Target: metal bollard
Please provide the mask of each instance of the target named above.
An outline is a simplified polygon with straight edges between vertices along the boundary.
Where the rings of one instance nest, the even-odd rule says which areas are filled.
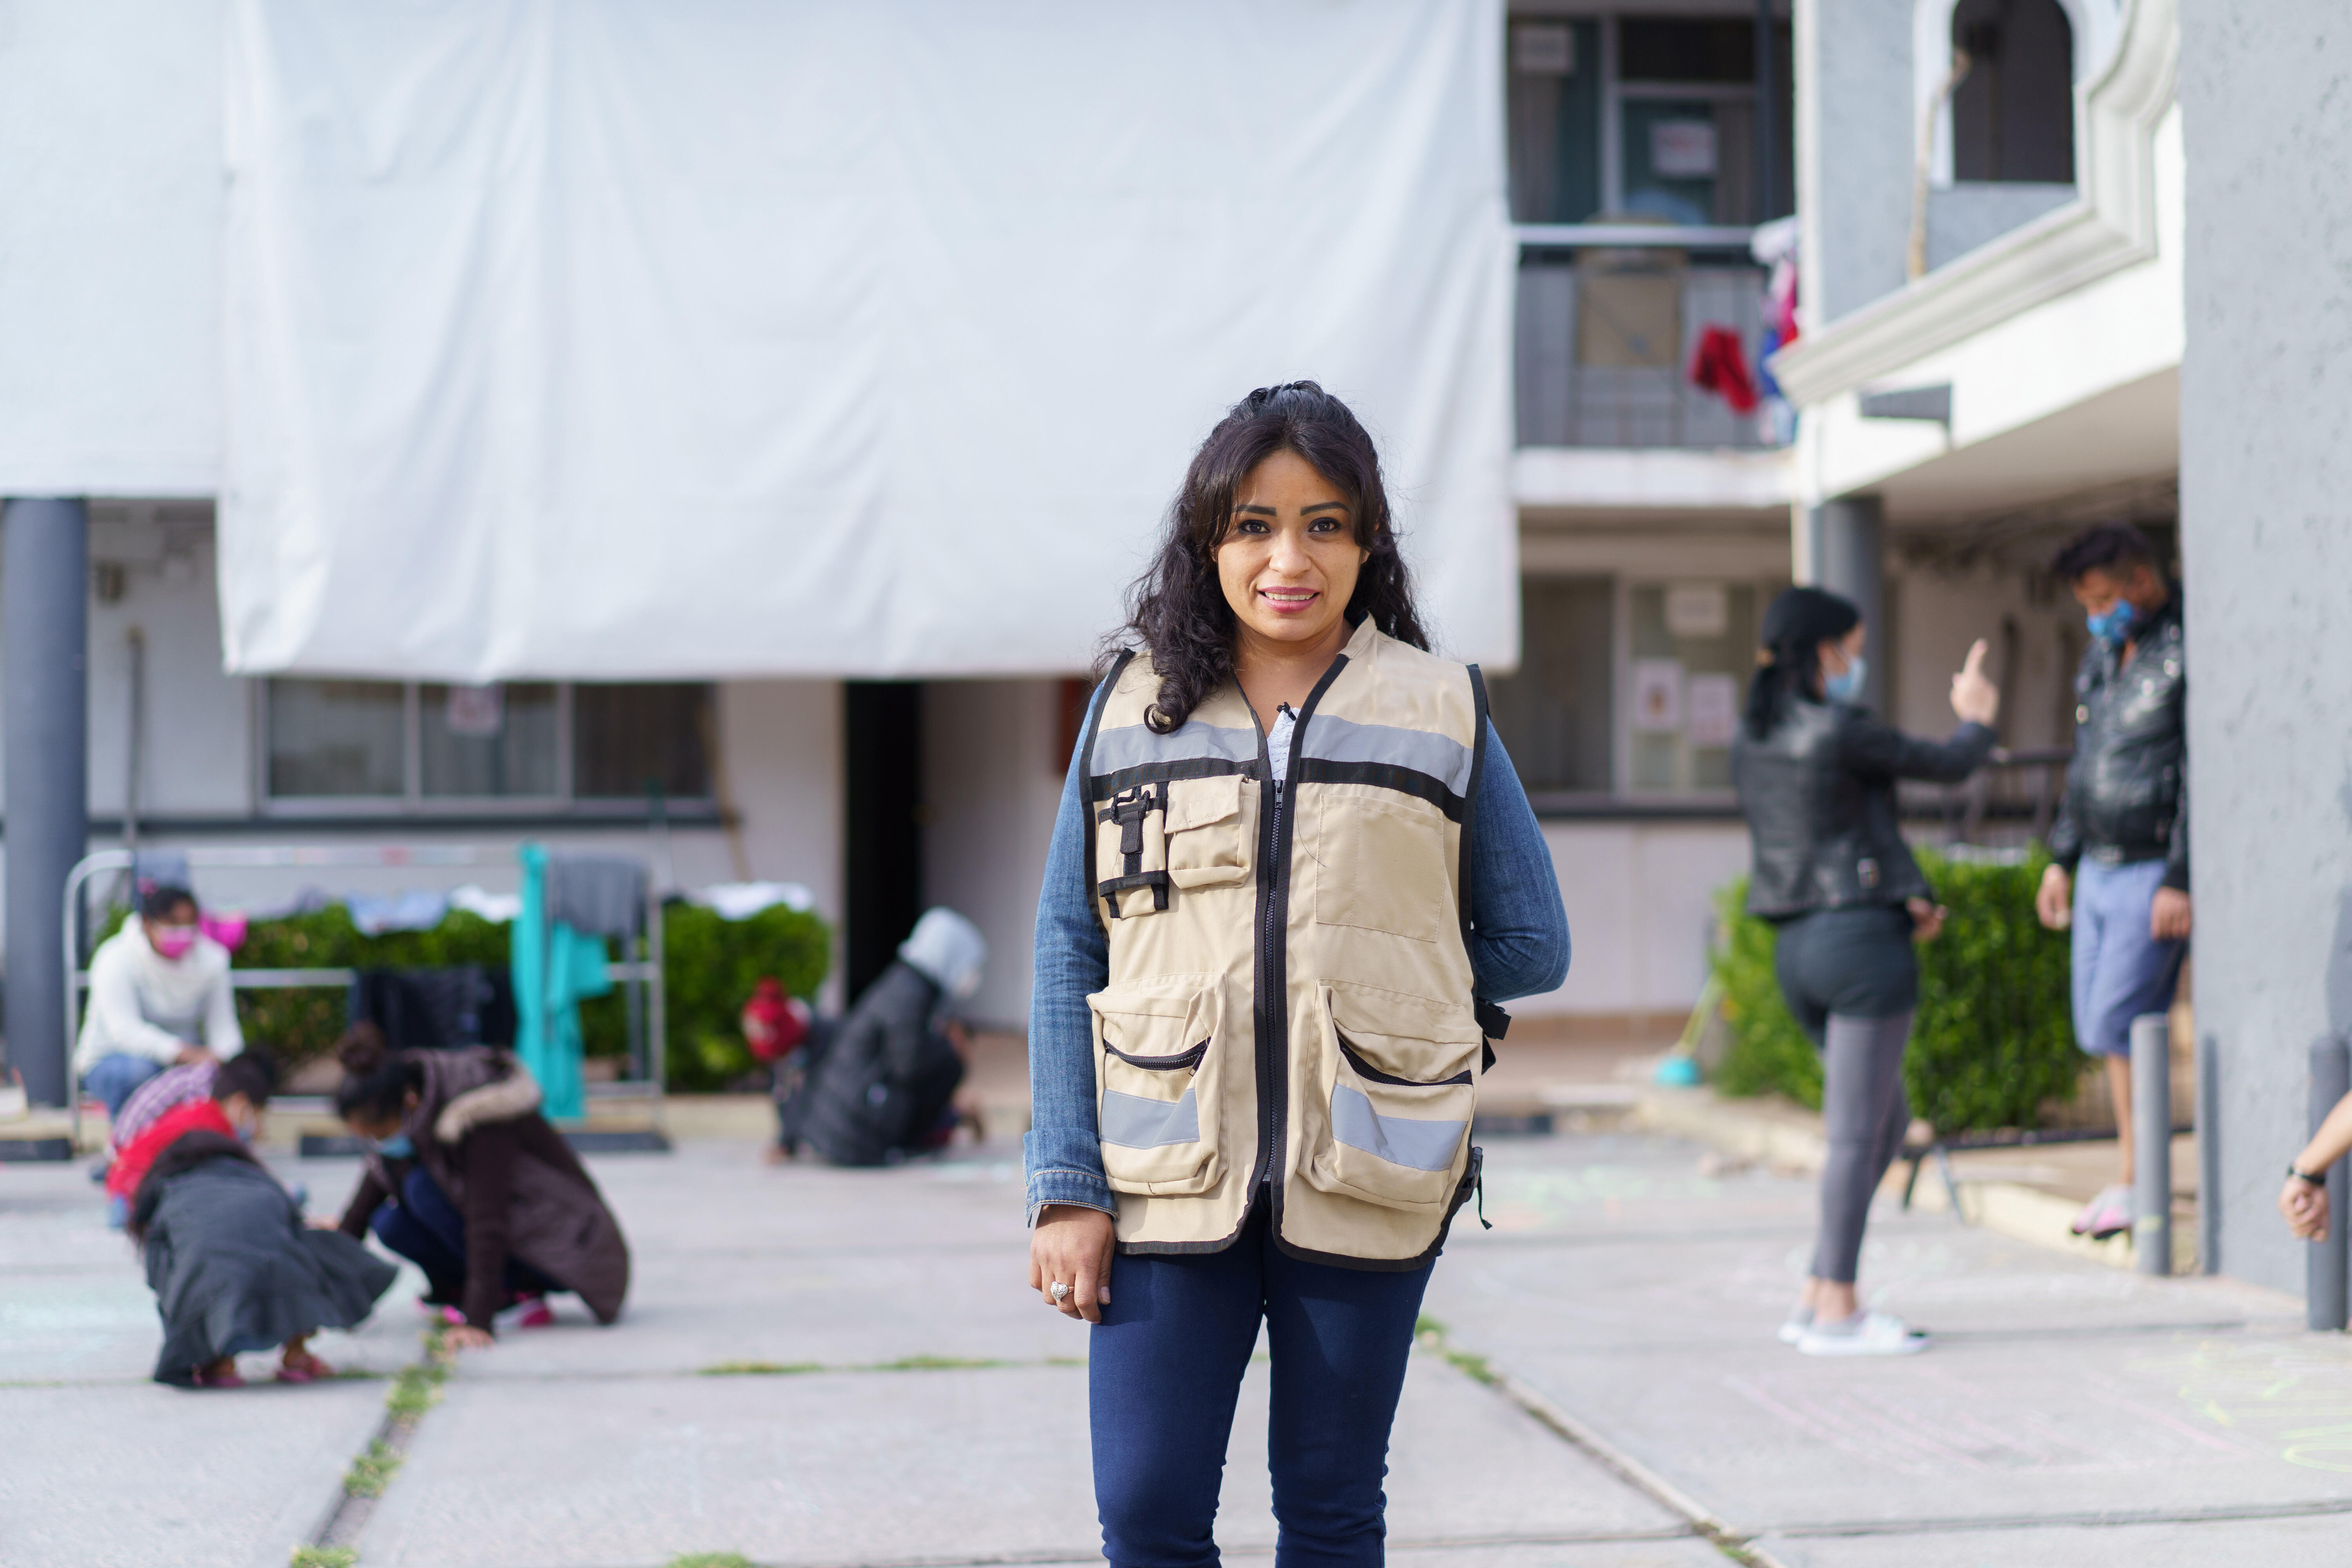
[[[2163,1014],[2147,1014],[2134,1019],[2129,1031],[2135,1154],[2134,1245],[2137,1271],[2164,1277],[2172,1271],[2170,1146],[2171,1126],[2168,1018]]]
[[[2345,1205],[2347,1192],[2346,1164],[2340,1159],[2326,1172],[2330,1215],[2326,1234],[2309,1245],[2306,1258],[2306,1323],[2310,1330],[2342,1331],[2347,1326],[2347,1258]],[[2309,1131],[2315,1134],[2334,1107],[2352,1088],[2352,1056],[2343,1040],[2330,1036],[2315,1042],[2309,1049]]]
[[[2209,1275],[2220,1274],[2221,1198],[2221,1185],[2220,1138],[2221,1113],[2218,1042],[2211,1034],[2200,1035],[2196,1054],[2197,1087],[2194,1117],[2200,1167],[2198,1262],[2200,1272]]]

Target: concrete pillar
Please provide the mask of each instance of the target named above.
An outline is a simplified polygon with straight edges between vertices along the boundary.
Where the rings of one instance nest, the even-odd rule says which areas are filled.
[[[5,647],[5,1034],[8,1063],[19,1071],[35,1104],[64,1105],[68,1092],[61,903],[67,876],[87,849],[87,674],[89,565],[86,502],[79,499],[19,497],[0,505],[0,647]]]
[[[1885,678],[1892,658],[1891,631],[1884,617],[1883,503],[1874,494],[1831,499],[1816,509],[1811,534],[1816,558],[1811,580],[1821,587],[1848,598],[1860,608],[1869,631],[1869,668],[1860,700],[1885,715]]]

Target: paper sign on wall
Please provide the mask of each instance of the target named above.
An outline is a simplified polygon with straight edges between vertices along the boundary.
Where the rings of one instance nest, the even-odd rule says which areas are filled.
[[[1687,742],[1694,747],[1727,747],[1731,744],[1738,720],[1738,689],[1736,678],[1728,673],[1695,674],[1687,680],[1685,700],[1687,711],[1685,731]]]
[[[1664,594],[1664,612],[1667,633],[1678,638],[1712,638],[1723,637],[1728,631],[1728,601],[1726,587],[1714,584],[1671,584]]]
[[[488,737],[499,735],[503,728],[503,687],[498,684],[480,685],[453,685],[448,689],[445,719],[446,728],[453,736]]]
[[[1651,129],[1651,163],[1654,174],[1665,178],[1713,178],[1717,171],[1717,140],[1715,123],[1703,120],[1674,120],[1654,121]]]
[[[1636,659],[1633,667],[1633,729],[1643,731],[1674,731],[1682,729],[1683,667],[1676,659]]]

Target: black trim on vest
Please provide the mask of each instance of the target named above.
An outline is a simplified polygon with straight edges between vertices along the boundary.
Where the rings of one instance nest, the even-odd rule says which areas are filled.
[[[1092,776],[1091,763],[1103,710],[1129,663],[1136,657],[1133,650],[1123,651],[1090,697],[1090,709],[1078,763],[1082,790]],[[1081,848],[1079,870],[1082,894],[1090,909],[1095,901],[1095,826],[1090,810],[1081,810]]]
[[[1482,1031],[1481,1073],[1492,1070],[1496,1062],[1492,1041],[1505,1037],[1511,1018],[1497,1004],[1475,994],[1474,899],[1475,808],[1482,786],[1490,716],[1488,697],[1479,665],[1466,665],[1474,697],[1474,738],[1472,763],[1461,821],[1458,857],[1459,917],[1465,954],[1472,965],[1474,979],[1474,1013]]]
[[[1345,653],[1335,657],[1293,719],[1288,781],[1273,780],[1262,725],[1252,704],[1253,722],[1260,731],[1260,761],[1269,763],[1262,790],[1263,809],[1255,979],[1254,1022],[1261,1127],[1257,1161],[1250,1180],[1253,1189],[1264,1185],[1271,1195],[1270,1226],[1276,1237],[1280,1235],[1282,1183],[1273,1178],[1281,1167],[1275,1157],[1286,1122],[1288,1034],[1287,934],[1292,833],[1297,807],[1295,786],[1288,790],[1287,810],[1276,805],[1276,783],[1295,784],[1304,750],[1303,738],[1323,695],[1349,662]]]
[[[1433,776],[1395,764],[1301,758],[1293,772],[1297,782],[1304,784],[1360,784],[1384,788],[1422,799],[1438,807],[1449,821],[1463,821],[1468,810],[1467,802]]]
[[[1255,764],[1212,757],[1203,757],[1140,764],[1104,775],[1087,775],[1087,793],[1093,802],[1106,801],[1126,790],[1142,784],[1238,774],[1250,775]]]
[[[1097,824],[1110,823],[1121,828],[1122,875],[1097,884],[1110,920],[1121,918],[1117,897],[1122,891],[1144,886],[1152,889],[1154,912],[1167,910],[1171,881],[1166,870],[1146,871],[1141,868],[1143,820],[1154,810],[1162,813],[1164,827],[1168,801],[1165,784],[1156,795],[1149,784],[1140,784],[1112,795],[1108,808],[1096,814]]]
[[[1440,1080],[1412,1080],[1392,1075],[1372,1067],[1343,1035],[1336,1035],[1340,1050],[1359,1077],[1381,1084],[1402,1087],[1448,1087],[1468,1085],[1474,1081],[1474,1075],[1466,1068],[1457,1075]]]

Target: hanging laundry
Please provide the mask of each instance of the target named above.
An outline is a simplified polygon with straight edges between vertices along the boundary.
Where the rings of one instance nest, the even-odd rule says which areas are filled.
[[[1723,398],[1735,412],[1745,415],[1755,411],[1760,397],[1738,333],[1724,325],[1707,325],[1704,328],[1686,373],[1691,383]]]
[[[814,895],[803,884],[766,881],[718,883],[687,892],[687,902],[709,909],[727,921],[742,921],[779,904],[798,912],[812,909],[814,903]]]
[[[583,1039],[578,1003],[613,990],[604,939],[551,918],[548,876],[551,857],[542,846],[526,843],[519,852],[523,869],[521,909],[510,939],[510,967],[516,1019],[515,1054],[542,1088],[542,1112],[552,1121],[577,1121],[584,1117]]]
[[[545,879],[546,919],[581,931],[629,941],[644,928],[646,876],[642,861],[621,857],[557,852],[547,856]]]
[[[388,894],[354,891],[345,894],[344,900],[355,927],[364,935],[375,936],[393,931],[430,930],[440,923],[446,914],[450,904],[446,894],[437,889],[410,889]]]
[[[469,883],[452,890],[449,896],[450,909],[470,913],[494,924],[503,924],[515,920],[521,911],[521,900],[519,894],[492,893],[478,884]]]

